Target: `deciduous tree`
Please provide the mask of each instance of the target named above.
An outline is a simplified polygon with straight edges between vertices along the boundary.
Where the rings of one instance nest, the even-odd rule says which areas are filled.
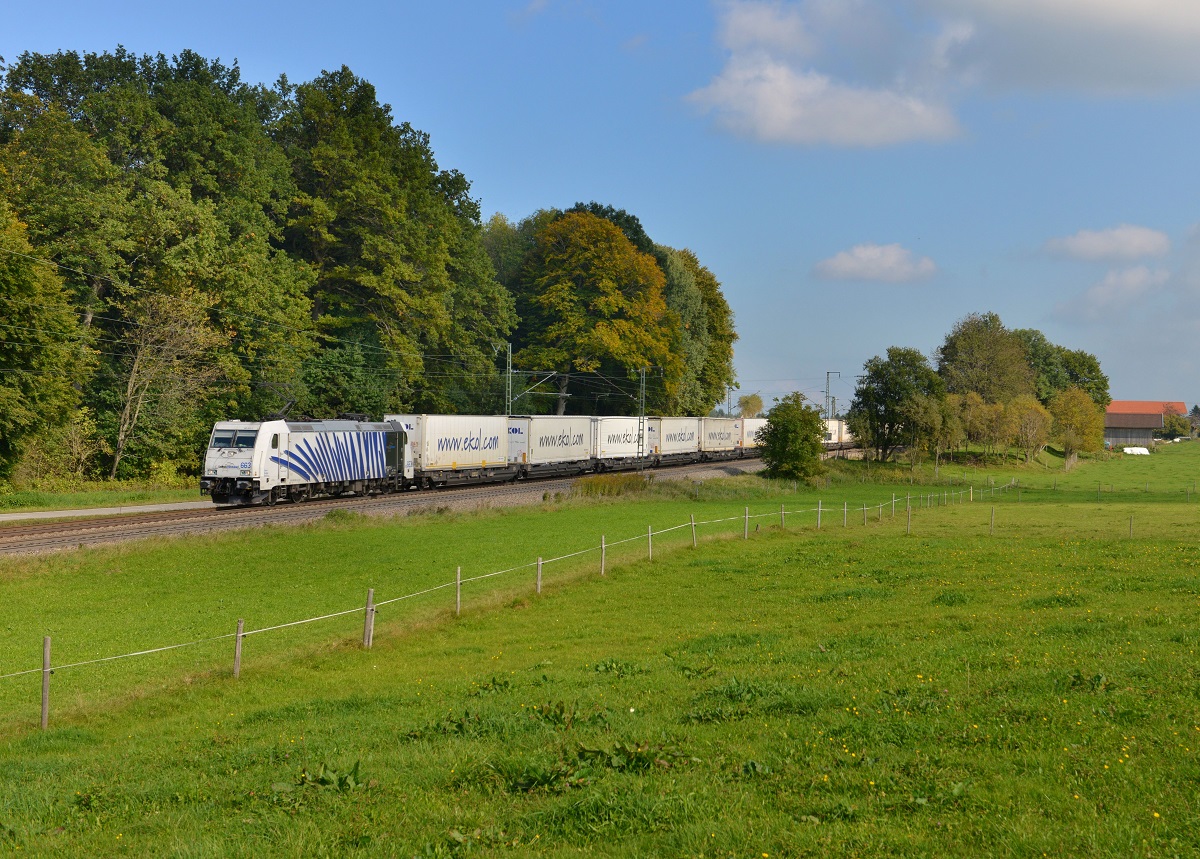
[[[768,413],[766,425],[760,430],[757,440],[767,476],[797,480],[807,479],[820,472],[825,425],[819,409],[808,403],[802,394],[796,392],[777,400]]]
[[[667,308],[663,296],[664,277],[652,256],[638,252],[619,229],[606,220],[584,212],[566,213],[538,234],[536,247],[524,274],[530,299],[528,315],[521,319],[526,345],[513,359],[524,368],[555,370],[561,374],[557,414],[566,413],[570,372],[595,372],[608,364],[630,377],[646,366],[666,367],[668,377],[677,378],[679,358],[670,352],[670,333],[666,325]]]
[[[1006,402],[1019,395],[1033,392],[1033,377],[1024,346],[1019,337],[1004,327],[998,315],[990,313],[972,313],[957,322],[938,352],[938,371],[949,392],[963,394],[974,391],[989,403]]]
[[[61,283],[51,267],[33,261],[25,229],[8,208],[0,202],[0,479],[9,476],[28,440],[41,430],[64,422],[79,398],[72,382],[80,378],[85,359],[77,322],[71,311]]]
[[[943,383],[919,350],[901,347],[889,347],[886,359],[876,356],[866,362],[847,415],[848,428],[861,443],[874,449],[879,460],[887,460],[898,446],[917,444],[921,440],[920,428],[913,425],[912,409],[921,397],[940,397],[943,392]]]
[[[1027,395],[1015,399],[1006,406],[1015,444],[1024,454],[1026,462],[1031,462],[1050,440],[1053,418],[1049,411],[1033,396]]]
[[[1051,403],[1049,409],[1053,419],[1052,435],[1062,447],[1064,456],[1070,464],[1078,453],[1100,450],[1104,439],[1104,412],[1086,392],[1078,388],[1070,388],[1057,395]]]
[[[762,412],[763,406],[763,402],[761,396],[755,393],[739,396],[738,403],[738,408],[740,416],[746,418],[753,418],[758,416]]]

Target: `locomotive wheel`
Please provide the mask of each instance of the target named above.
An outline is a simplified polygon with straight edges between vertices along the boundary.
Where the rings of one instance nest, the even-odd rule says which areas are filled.
[[[264,503],[268,507],[275,507],[277,500],[275,490],[271,489],[268,493]]]

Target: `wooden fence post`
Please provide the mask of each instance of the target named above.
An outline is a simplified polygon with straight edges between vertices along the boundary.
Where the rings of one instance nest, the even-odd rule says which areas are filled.
[[[746,506],[744,516],[744,539],[748,540],[749,530],[749,517],[748,508]]]
[[[601,577],[605,576],[606,556],[606,540],[604,534],[601,537],[601,546],[600,573]]]
[[[895,514],[896,497],[894,493],[892,494],[891,509],[891,518],[894,518]]]
[[[843,527],[846,528],[848,524],[848,502],[844,500],[843,515]]]
[[[992,506],[991,511],[991,516],[989,528],[989,536],[994,535],[995,506]]]
[[[234,678],[238,679],[240,675],[244,630],[244,620],[239,618],[237,624],[237,630],[235,640],[234,671]]]
[[[375,610],[374,603],[374,592],[373,588],[368,588],[367,597],[364,612],[363,647],[367,649],[371,648],[373,641],[373,631]]]
[[[690,514],[690,521],[692,538],[693,548],[697,548],[697,537],[696,524],[694,514]]]
[[[461,586],[462,582],[461,571],[461,566],[458,566],[456,573],[456,617],[461,615]]]
[[[542,590],[542,583],[543,561],[542,557],[538,557],[537,562],[536,594],[540,594]]]
[[[910,504],[907,508],[907,518],[906,535],[911,535],[911,531],[912,509]]]
[[[45,731],[48,727],[49,713],[49,701],[51,666],[51,636],[45,636],[43,643],[43,659],[41,705],[41,729]]]
[[[816,526],[817,530],[821,530],[822,512],[822,503],[821,499],[818,499],[817,520]]]
[[[867,505],[864,503],[862,510],[863,514],[863,525],[866,526],[867,524],[867,515],[868,517],[867,509]]]
[[[781,529],[786,529],[785,509],[785,505],[781,503],[780,515],[781,519]]]
[[[652,525],[648,527],[648,560],[652,561],[653,557],[653,551],[652,540],[653,534]]]

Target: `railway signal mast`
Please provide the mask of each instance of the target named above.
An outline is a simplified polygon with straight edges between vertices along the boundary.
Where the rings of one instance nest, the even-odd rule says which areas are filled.
[[[839,371],[827,371],[826,376],[826,384],[824,393],[825,397],[824,408],[824,414],[827,420],[833,418],[832,410],[831,377],[836,376],[840,379],[841,375]]]

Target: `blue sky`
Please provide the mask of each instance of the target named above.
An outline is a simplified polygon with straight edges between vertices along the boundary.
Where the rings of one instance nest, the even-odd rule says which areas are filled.
[[[297,83],[344,64],[374,84],[397,118],[429,133],[440,165],[466,174],[485,211],[519,219],[538,208],[595,200],[636,213],[656,242],[693,249],[721,280],[737,319],[736,365],[742,389],[770,399],[796,389],[821,402],[826,371],[840,371],[831,393],[846,405],[864,361],[896,344],[932,354],[956,320],[973,311],[996,311],[1010,327],[1038,327],[1054,342],[1096,353],[1110,378],[1114,398],[1200,401],[1200,49],[1200,4],[1192,0],[693,0],[495,0],[491,2],[94,3],[49,1],[7,9],[0,54],[10,60],[26,50],[177,52],[184,48],[240,65],[245,80],[272,83],[282,72]]]

